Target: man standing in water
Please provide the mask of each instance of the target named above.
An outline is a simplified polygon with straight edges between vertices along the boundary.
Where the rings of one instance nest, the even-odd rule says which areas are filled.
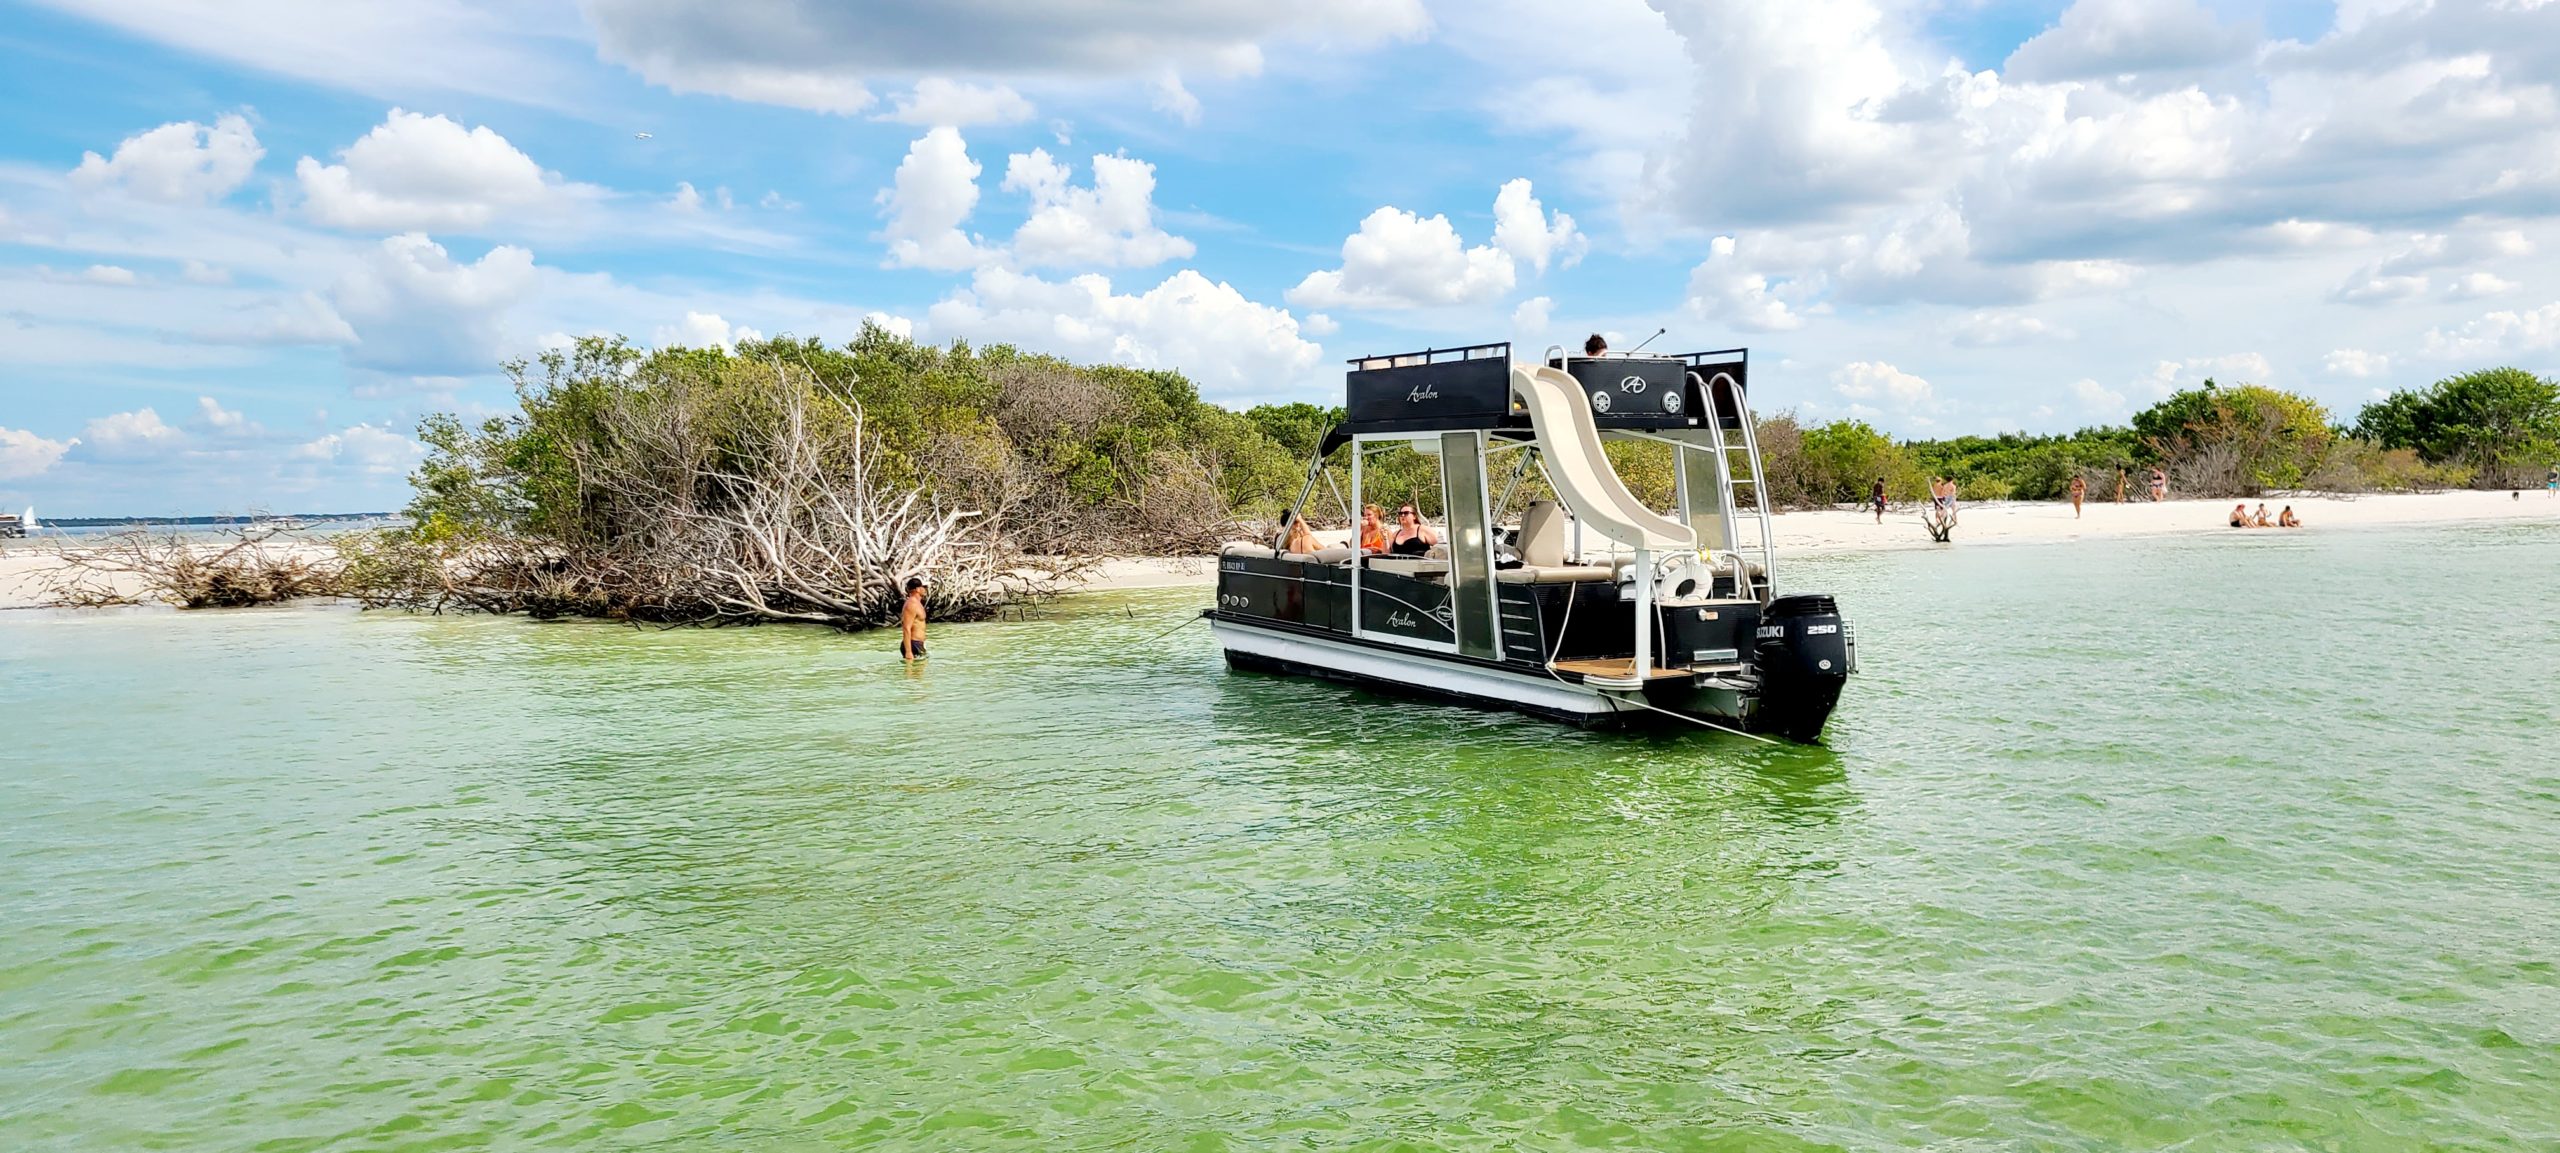
[[[905,584],[906,598],[902,607],[900,623],[901,631],[900,653],[903,660],[912,662],[925,658],[927,654],[925,641],[926,627],[925,592],[927,585],[921,577],[910,577]]]

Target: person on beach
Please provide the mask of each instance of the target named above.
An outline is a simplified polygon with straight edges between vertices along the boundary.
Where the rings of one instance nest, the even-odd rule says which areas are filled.
[[[2115,491],[2115,503],[2121,504],[2126,503],[2127,495],[2128,475],[2127,470],[2120,466]]]
[[[1318,551],[1322,546],[1300,516],[1293,511],[1283,513],[1284,524],[1286,529],[1282,551],[1286,553],[1311,554]]]
[[[2086,497],[2087,487],[2085,479],[2076,474],[2069,484],[2069,498],[2077,520],[2081,517],[2083,503]]]
[[[2250,523],[2245,502],[2235,505],[2229,516],[2230,527],[2237,528],[2245,528],[2250,527]]]
[[[1389,540],[1384,526],[1382,510],[1376,504],[1367,504],[1363,506],[1358,537],[1359,551],[1365,554],[1383,554],[1389,551]]]
[[[1942,520],[1952,520],[1956,513],[1958,486],[1956,481],[1951,478],[1933,478],[1931,488],[1933,503]]]
[[[1604,355],[1608,349],[1607,341],[1602,335],[1595,333],[1587,338],[1583,347],[1586,357],[1598,357]]]
[[[910,577],[905,583],[906,598],[901,611],[901,632],[900,653],[903,661],[913,662],[926,658],[926,614],[925,599],[927,584],[921,577]]]
[[[1414,506],[1407,504],[1400,507],[1397,513],[1398,526],[1390,538],[1389,552],[1398,556],[1425,556],[1432,546],[1438,543],[1436,536],[1422,523]]]
[[[2547,497],[2560,497],[2560,465],[2553,465],[2546,474],[2546,491]]]
[[[2265,505],[2261,502],[2256,508],[2253,518],[2253,527],[2274,527]]]
[[[1886,482],[1883,477],[1877,477],[1872,487],[1870,499],[1875,515],[1876,523],[1880,525],[1887,506],[1887,495]]]
[[[2151,499],[2155,502],[2163,502],[2167,499],[2168,479],[2164,469],[2156,467],[2150,471],[2150,483]]]
[[[2288,504],[2282,510],[2277,520],[2277,526],[2283,528],[2296,528],[2301,527],[2301,522]]]

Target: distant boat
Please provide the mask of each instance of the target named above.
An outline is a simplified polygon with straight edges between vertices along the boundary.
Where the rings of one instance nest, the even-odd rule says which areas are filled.
[[[38,525],[35,509],[31,505],[24,511],[23,516],[0,513],[0,538],[21,538],[31,535]]]

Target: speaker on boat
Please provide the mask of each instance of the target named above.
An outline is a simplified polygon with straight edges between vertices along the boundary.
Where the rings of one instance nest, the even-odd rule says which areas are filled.
[[[1851,667],[1845,628],[1832,597],[1815,594],[1777,598],[1764,609],[1757,632],[1754,660],[1760,685],[1754,728],[1776,732],[1796,741],[1815,741],[1835,706]]]

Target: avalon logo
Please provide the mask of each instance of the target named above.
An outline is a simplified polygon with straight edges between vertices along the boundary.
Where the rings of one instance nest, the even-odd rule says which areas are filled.
[[[1411,629],[1416,627],[1419,623],[1417,619],[1400,611],[1391,612],[1388,622],[1390,628],[1399,629]]]
[[[1641,394],[1647,390],[1648,383],[1642,375],[1628,375],[1619,382],[1619,390],[1632,394]]]
[[[1418,402],[1426,400],[1437,399],[1440,395],[1433,386],[1427,385],[1416,386],[1408,393],[1408,402]]]

